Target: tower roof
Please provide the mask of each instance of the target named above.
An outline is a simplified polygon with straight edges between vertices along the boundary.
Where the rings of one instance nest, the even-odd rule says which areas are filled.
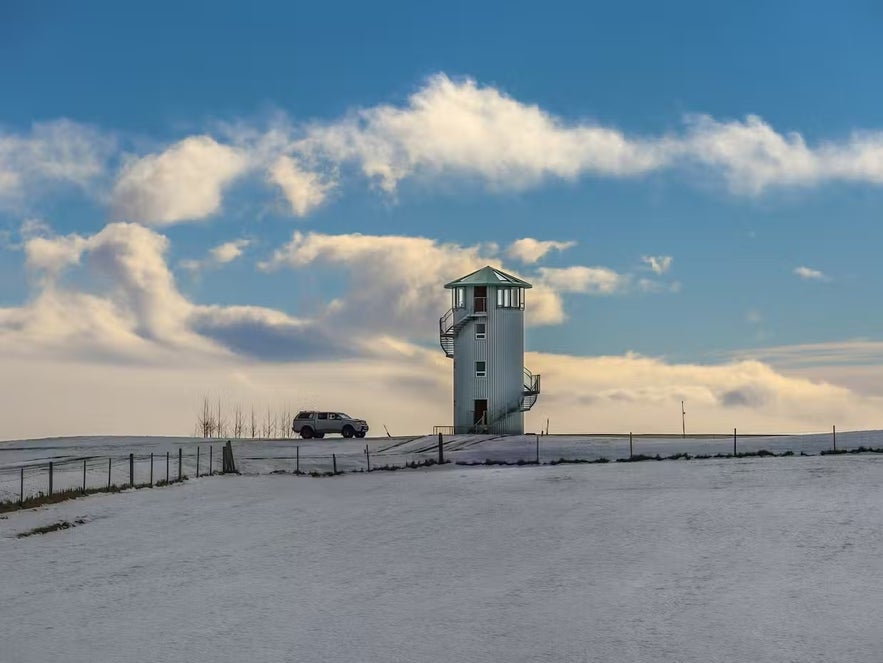
[[[449,283],[444,286],[447,289],[463,286],[498,286],[503,285],[514,286],[524,288],[532,288],[531,284],[499,270],[488,266],[486,266],[478,270]]]

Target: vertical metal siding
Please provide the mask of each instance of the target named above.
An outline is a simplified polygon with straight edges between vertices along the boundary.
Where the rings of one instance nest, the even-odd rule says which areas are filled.
[[[523,309],[496,308],[496,287],[487,286],[487,316],[472,319],[460,331],[454,341],[454,424],[457,431],[464,431],[473,425],[474,400],[487,398],[488,402],[488,417],[492,418],[502,411],[520,404],[523,386],[524,346]],[[495,432],[510,434],[523,434],[523,413],[515,410],[494,426]],[[475,378],[475,361],[486,361],[487,378]],[[486,339],[475,339],[475,323],[485,321],[487,325]],[[473,287],[467,287],[467,313],[472,311]]]

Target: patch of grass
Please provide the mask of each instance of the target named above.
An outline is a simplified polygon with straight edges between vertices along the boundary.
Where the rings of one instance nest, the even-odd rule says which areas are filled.
[[[86,523],[86,519],[78,518],[72,522],[66,521],[61,521],[48,525],[38,527],[18,534],[16,538],[22,538],[35,535],[40,535],[48,533],[72,528]]]
[[[84,491],[80,488],[55,491],[50,495],[46,493],[40,492],[36,495],[28,497],[21,503],[17,500],[12,500],[0,502],[0,513],[15,511],[53,504],[94,494],[105,493],[116,493],[130,489],[139,489],[155,487],[161,487],[189,480],[189,476],[185,475],[180,479],[164,480],[156,482],[152,485],[148,483],[135,484],[133,487],[128,484],[105,486],[97,488],[88,488]]]

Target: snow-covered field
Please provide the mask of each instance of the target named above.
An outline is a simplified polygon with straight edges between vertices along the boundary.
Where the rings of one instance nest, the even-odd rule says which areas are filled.
[[[19,499],[21,468],[25,467],[25,493],[33,495],[48,489],[48,461],[54,462],[54,489],[82,487],[83,458],[87,459],[87,486],[106,486],[108,458],[112,461],[112,482],[122,485],[128,482],[130,453],[135,454],[135,483],[148,482],[150,474],[150,454],[154,453],[154,478],[164,480],[166,473],[166,453],[170,454],[170,477],[176,477],[178,449],[183,449],[183,474],[195,476],[198,447],[200,451],[200,473],[207,473],[211,446],[213,469],[220,470],[222,441],[174,437],[73,437],[0,442],[0,501]],[[368,446],[372,467],[396,466],[437,457],[437,438],[430,435],[391,438],[345,439],[333,437],[318,440],[234,440],[233,447],[239,469],[248,474],[268,474],[275,471],[332,471],[332,454],[336,455],[338,471],[366,469],[368,461],[363,449]],[[500,437],[484,435],[459,435],[444,437],[445,457],[455,462],[534,461],[536,457],[536,439],[534,435]],[[628,437],[554,435],[539,438],[540,460],[546,462],[561,458],[572,459],[623,458],[629,455]],[[719,438],[639,437],[634,438],[634,453],[665,456],[684,452],[694,454],[732,453],[732,438],[724,436]],[[832,447],[832,433],[820,434],[738,438],[738,452],[760,450],[815,454]],[[883,447],[883,430],[837,433],[837,448]]]
[[[469,661],[739,661],[881,661],[883,637],[878,614],[883,574],[883,458],[876,456],[811,457],[513,468],[448,467],[317,479],[286,476],[212,477],[167,488],[94,496],[10,515],[0,521],[0,660],[5,662],[182,661],[197,663],[256,661],[402,662]],[[73,529],[19,539],[14,535],[40,525],[78,518],[87,521]]]

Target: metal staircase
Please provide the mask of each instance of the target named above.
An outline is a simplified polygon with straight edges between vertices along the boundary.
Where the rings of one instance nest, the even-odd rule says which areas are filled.
[[[528,369],[524,368],[522,394],[518,401],[503,409],[494,413],[485,413],[480,421],[470,427],[467,433],[502,433],[498,426],[506,417],[515,412],[524,412],[530,410],[536,402],[541,390],[541,376],[532,374]]]
[[[459,333],[468,323],[472,319],[485,316],[485,312],[473,313],[468,313],[458,320],[454,320],[455,309],[451,308],[439,319],[439,338],[441,347],[445,353],[446,357],[450,358],[454,358],[454,340]]]

